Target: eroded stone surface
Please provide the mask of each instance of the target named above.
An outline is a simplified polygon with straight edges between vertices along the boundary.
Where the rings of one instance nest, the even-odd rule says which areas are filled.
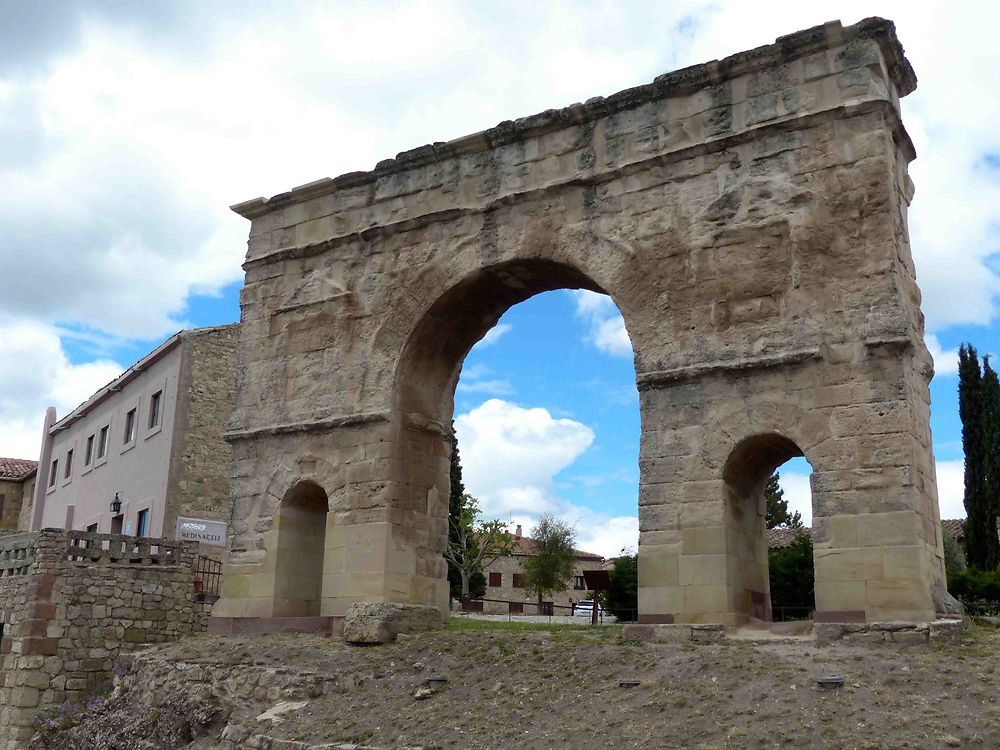
[[[639,608],[645,622],[737,624],[770,614],[762,487],[773,469],[792,456],[805,455],[813,467],[817,619],[928,621],[935,617],[931,589],[945,580],[929,422],[929,379],[932,372],[906,228],[913,149],[899,117],[899,101],[916,83],[889,22],[871,19],[847,28],[835,23],[783,37],[770,46],[662,76],[651,84],[402,154],[370,171],[322,181],[234,207],[252,222],[245,270],[237,406],[229,431],[235,458],[230,559],[216,616],[343,615],[355,601],[387,601],[449,607],[444,563],[453,393],[464,356],[510,306],[548,289],[583,288],[609,293],[621,310],[634,350],[642,420],[639,502]],[[302,554],[303,536],[280,510],[305,482],[320,487],[329,502],[322,530],[323,553]]]
[[[352,605],[344,619],[344,638],[348,643],[365,644],[376,644],[393,642],[399,634],[419,632],[442,626],[441,614],[437,608],[430,606],[375,602],[363,602]]]

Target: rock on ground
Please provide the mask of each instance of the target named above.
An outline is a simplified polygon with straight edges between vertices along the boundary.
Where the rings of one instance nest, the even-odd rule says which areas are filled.
[[[394,642],[398,634],[423,631],[442,626],[442,619],[439,609],[430,606],[371,602],[361,602],[351,606],[344,620],[344,640],[350,643],[369,644]]]

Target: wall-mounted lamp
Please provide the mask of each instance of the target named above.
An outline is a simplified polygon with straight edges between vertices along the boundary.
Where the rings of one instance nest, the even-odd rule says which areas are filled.
[[[114,499],[110,502],[110,509],[111,513],[116,515],[120,513],[122,504],[119,498],[119,494],[116,492]]]

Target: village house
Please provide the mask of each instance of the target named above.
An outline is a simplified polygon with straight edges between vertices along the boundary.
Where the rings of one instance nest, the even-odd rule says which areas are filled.
[[[25,528],[25,518],[31,506],[31,498],[34,491],[38,462],[31,460],[0,457],[0,533],[13,532]]]
[[[530,594],[524,586],[523,575],[524,562],[536,553],[536,544],[533,539],[522,536],[522,527],[518,524],[512,538],[516,549],[511,555],[500,557],[484,569],[487,587],[483,603],[483,613],[500,614],[514,613],[536,614],[537,597]],[[605,564],[602,555],[577,550],[573,580],[569,588],[555,595],[546,596],[545,601],[550,601],[557,607],[569,607],[590,596],[582,573],[586,570],[601,570]],[[571,611],[555,609],[554,614],[568,615]]]
[[[105,533],[174,538],[178,517],[228,522],[231,449],[222,437],[234,404],[235,355],[239,337],[238,325],[179,331],[65,416],[57,419],[54,407],[47,410],[33,504],[25,529],[60,528]],[[219,531],[218,546],[225,546],[225,532]]]

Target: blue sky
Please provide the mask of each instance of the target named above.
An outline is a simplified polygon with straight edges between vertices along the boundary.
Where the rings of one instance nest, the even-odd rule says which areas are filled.
[[[929,338],[939,372],[932,385],[932,420],[943,516],[960,516],[962,463],[953,352],[962,340],[1000,354],[1000,116],[1000,47],[994,42],[1000,7],[992,3],[842,1],[836,7],[802,3],[557,1],[541,4],[430,1],[365,3],[247,0],[239,5],[185,1],[128,4],[101,0],[7,0],[0,56],[0,253],[5,282],[0,300],[0,455],[35,457],[45,406],[64,413],[179,328],[234,322],[248,225],[226,206],[328,176],[365,168],[402,150],[471,133],[509,119],[647,82],[662,72],[742,51],[836,17],[849,24],[872,14],[892,18],[920,81],[917,91],[902,101],[904,121],[919,154],[909,170],[917,188],[908,219]],[[634,538],[638,418],[631,361],[613,306],[556,291],[517,305],[470,355],[457,397],[457,413],[470,443],[467,476],[492,513],[530,522],[545,508],[578,520],[582,542],[609,553]],[[506,461],[524,466],[525,456],[506,442],[519,420],[532,429],[516,438],[536,447],[519,486],[497,469]],[[804,511],[808,507],[807,467],[800,463],[783,471],[788,495]]]

